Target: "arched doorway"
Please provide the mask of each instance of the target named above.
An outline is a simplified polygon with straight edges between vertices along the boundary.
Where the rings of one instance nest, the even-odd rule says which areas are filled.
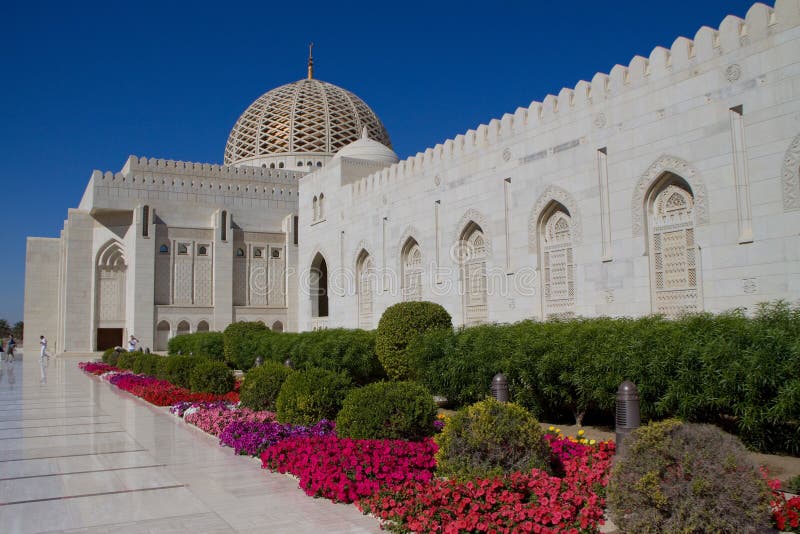
[[[155,350],[160,351],[164,351],[168,350],[168,343],[170,336],[170,324],[166,320],[162,320],[157,324],[156,331],[156,343]]]
[[[409,237],[406,241],[401,250],[401,265],[402,271],[401,275],[403,300],[410,301],[422,300],[422,271],[423,270],[421,250],[417,242],[413,237]]]
[[[197,324],[196,331],[197,332],[209,332],[209,324],[206,320],[202,320]]]
[[[359,328],[367,330],[372,329],[373,309],[373,302],[375,283],[375,276],[374,265],[371,257],[367,251],[362,249],[358,257],[356,264],[356,283],[358,307],[358,324]]]
[[[188,322],[184,320],[178,323],[176,331],[176,335],[180,335],[189,334],[190,332],[190,326]]]
[[[701,283],[697,260],[699,253],[695,240],[694,196],[690,186],[683,178],[668,171],[662,175],[649,190],[645,200],[648,247],[649,252],[653,311],[672,317],[698,311],[702,308],[700,295]]]
[[[464,324],[469,325],[479,324],[486,321],[488,317],[487,296],[487,282],[486,263],[488,255],[485,238],[482,228],[474,222],[470,221],[462,232],[459,245],[459,260],[461,264],[461,273],[463,294]]]
[[[551,201],[542,213],[539,220],[539,248],[538,253],[540,264],[540,271],[543,318],[571,316],[574,312],[575,295],[574,278],[574,255],[572,237],[572,221],[570,213],[565,206],[556,201]]]
[[[309,283],[310,281],[310,294],[312,309],[312,317],[317,318],[321,318],[328,317],[329,306],[328,293],[328,271],[326,262],[323,256],[318,252],[314,258],[311,265]]]
[[[284,329],[283,324],[281,321],[275,321],[272,326],[271,328],[273,332],[283,332]]]
[[[123,248],[118,241],[112,240],[99,250],[97,257],[95,281],[95,313],[96,335],[96,349],[100,351],[118,346],[122,346],[125,323],[126,305],[126,274],[127,266]]]

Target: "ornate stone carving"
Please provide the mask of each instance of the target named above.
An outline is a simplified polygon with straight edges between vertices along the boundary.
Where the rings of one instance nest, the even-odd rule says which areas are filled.
[[[734,63],[728,66],[725,70],[725,75],[726,79],[730,82],[734,82],[740,79],[742,71],[740,65]]]
[[[800,135],[796,135],[786,152],[784,158],[782,173],[783,207],[787,211],[800,209]]]
[[[374,259],[373,248],[367,241],[362,239],[356,246],[352,255],[352,259],[351,264],[355,270],[356,269],[361,251],[364,250],[370,257]]]
[[[480,212],[470,207],[462,216],[459,220],[454,230],[453,236],[451,240],[451,246],[456,247],[461,239],[461,235],[469,223],[473,222],[479,226],[483,233],[484,245],[487,256],[491,256],[491,240],[489,236],[488,225],[488,219]],[[455,258],[458,256],[451,254],[451,257]]]
[[[632,235],[635,237],[643,235],[644,199],[647,192],[654,182],[666,172],[670,172],[679,176],[685,180],[691,188],[694,202],[694,208],[695,224],[699,226],[709,222],[707,195],[705,185],[698,176],[696,170],[685,161],[675,156],[663,155],[655,161],[639,179],[634,189],[631,205],[632,217]]]
[[[421,250],[425,251],[425,247],[423,246],[423,242],[420,238],[421,232],[417,228],[412,225],[406,226],[397,243],[396,248],[398,252],[402,250],[406,243],[409,238],[413,238],[417,243]]]
[[[573,244],[580,244],[582,240],[582,228],[581,219],[577,203],[570,193],[558,186],[554,185],[549,185],[539,196],[530,212],[528,222],[528,235],[529,249],[532,253],[537,251],[538,227],[540,217],[543,210],[553,201],[560,203],[568,210],[571,221],[571,235]]]
[[[510,149],[509,148],[505,148],[502,153],[502,157],[503,161],[508,162],[511,158],[512,154]]]
[[[605,127],[607,123],[607,119],[605,114],[603,113],[598,113],[595,117],[593,123],[594,121],[594,125],[598,128],[602,128]]]

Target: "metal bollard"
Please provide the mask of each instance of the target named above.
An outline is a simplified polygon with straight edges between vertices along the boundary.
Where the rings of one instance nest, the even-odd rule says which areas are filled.
[[[491,391],[493,398],[500,402],[505,403],[509,401],[509,390],[507,377],[502,373],[498,373],[492,378]]]
[[[263,357],[261,356],[257,356],[255,360],[254,366],[257,367],[259,367],[263,365]]]
[[[624,455],[628,447],[624,443],[626,437],[639,427],[641,422],[640,417],[640,402],[637,388],[631,381],[624,381],[618,388],[616,400],[616,415],[615,419],[616,435],[616,451],[618,455]]]
[[[146,354],[151,354],[151,351],[149,347],[145,347],[144,352]]]
[[[285,366],[291,369],[294,369],[294,365],[292,361],[292,360],[287,358],[284,363]]]

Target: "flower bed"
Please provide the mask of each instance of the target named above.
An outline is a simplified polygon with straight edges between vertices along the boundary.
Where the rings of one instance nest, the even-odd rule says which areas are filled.
[[[465,482],[453,480],[436,479],[428,482],[408,481],[382,488],[374,494],[360,499],[356,505],[365,513],[371,513],[388,523],[390,527],[418,532],[563,532],[580,532],[595,531],[602,521],[604,488],[608,481],[609,469],[614,450],[614,443],[604,442],[595,447],[586,446],[574,447],[563,442],[575,443],[563,437],[548,441],[555,443],[554,454],[563,466],[565,477],[552,476],[542,471],[518,472],[505,476]]]
[[[285,439],[301,437],[321,437],[333,434],[335,424],[331,421],[323,420],[312,426],[305,426],[286,424],[270,421],[239,420],[229,423],[220,435],[220,443],[233,448],[236,454],[258,456],[266,449]]]
[[[383,486],[398,484],[403,481],[427,482],[432,479],[435,466],[434,455],[437,447],[430,438],[418,443],[399,440],[357,440],[327,436],[286,439],[269,448],[261,455],[262,467],[283,473],[291,473],[300,479],[300,487],[310,496],[321,496],[339,502],[353,502],[360,498],[373,495]]]
[[[115,367],[105,363],[99,362],[79,362],[78,367],[85,372],[95,375],[101,375],[108,372],[115,371],[121,371]]]
[[[228,406],[214,403],[215,404],[201,404],[196,409],[188,410],[184,414],[184,420],[189,423],[214,436],[219,437],[228,425],[234,422],[258,422],[260,423],[271,422],[275,420],[275,413],[264,411],[254,411],[246,408],[234,409]]]

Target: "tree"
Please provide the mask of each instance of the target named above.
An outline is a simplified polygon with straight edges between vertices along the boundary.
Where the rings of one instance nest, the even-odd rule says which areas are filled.
[[[0,319],[0,337],[4,337],[8,336],[9,333],[11,333],[11,329],[7,320],[3,319]]]
[[[15,323],[11,330],[11,334],[16,338],[20,340],[24,338],[24,325],[23,321],[18,321],[20,322]]]

